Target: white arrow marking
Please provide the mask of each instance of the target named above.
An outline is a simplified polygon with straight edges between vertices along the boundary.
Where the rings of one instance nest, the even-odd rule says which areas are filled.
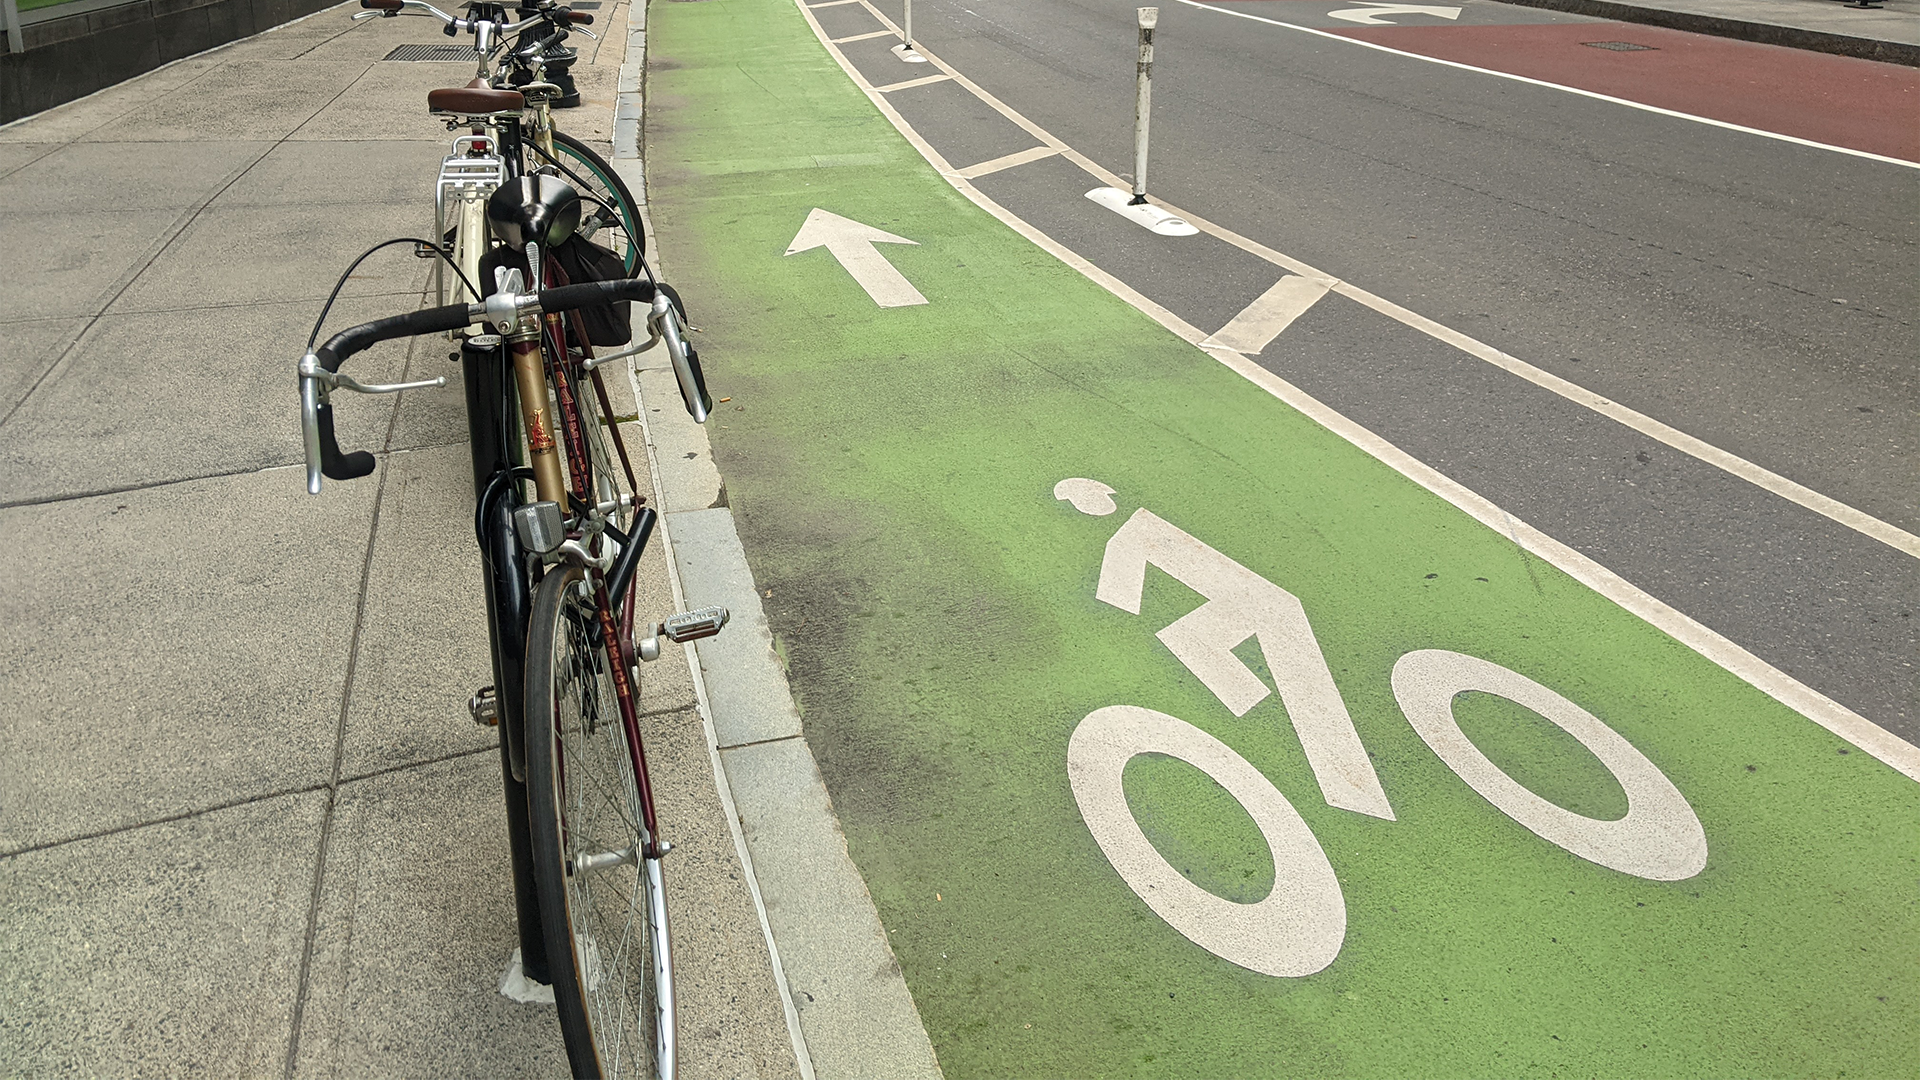
[[[1461,11],[1459,7],[1430,6],[1392,3],[1375,3],[1370,0],[1363,0],[1367,6],[1329,12],[1330,17],[1364,25],[1398,25],[1378,16],[1406,14],[1423,14],[1456,21]]]
[[[785,254],[787,255],[824,246],[878,305],[885,308],[928,304],[926,298],[872,246],[879,242],[918,245],[916,242],[814,207]]]

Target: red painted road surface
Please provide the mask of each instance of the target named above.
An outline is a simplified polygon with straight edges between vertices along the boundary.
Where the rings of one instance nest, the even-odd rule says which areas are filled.
[[[1409,52],[1610,95],[1645,104],[1910,161],[1920,161],[1920,69],[1625,23],[1584,22],[1559,24],[1371,27],[1331,31]],[[1583,42],[1626,42],[1653,47],[1646,51],[1618,52],[1592,47]]]

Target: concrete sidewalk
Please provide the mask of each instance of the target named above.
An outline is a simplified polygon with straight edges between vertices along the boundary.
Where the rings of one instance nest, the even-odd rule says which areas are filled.
[[[11,552],[0,578],[0,950],[0,1071],[10,1075],[521,1076],[566,1072],[552,1006],[514,1004],[496,991],[515,938],[494,732],[469,721],[463,703],[490,675],[470,524],[470,478],[460,389],[341,400],[342,444],[381,451],[377,474],[305,496],[292,366],[335,276],[373,241],[429,229],[431,181],[450,135],[424,111],[424,92],[470,78],[466,64],[384,61],[402,43],[446,44],[438,23],[421,18],[349,23],[345,6],[196,57],[0,129],[0,507],[0,540]],[[803,1074],[749,879],[717,782],[711,737],[682,653],[650,666],[643,699],[671,864],[686,1077],[777,1077]],[[609,155],[628,4],[607,2],[575,70],[587,104],[559,122]],[[370,258],[348,283],[327,325],[334,329],[419,305],[429,266],[399,247]],[[363,379],[459,377],[435,338],[380,346],[355,363]],[[665,614],[674,604],[664,551],[654,550],[639,571],[640,609]],[[640,412],[623,379],[612,380],[617,413]],[[644,432],[631,424],[626,436],[644,465]]]
[[[1880,6],[1865,8],[1833,0],[1543,0],[1501,0],[1510,3],[1738,39],[1920,67],[1920,0],[1866,0]]]

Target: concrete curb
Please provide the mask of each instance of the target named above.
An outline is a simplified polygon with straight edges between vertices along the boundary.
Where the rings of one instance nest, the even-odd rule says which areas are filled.
[[[1602,0],[1500,0],[1504,3],[1655,26],[1684,31],[1910,66],[1920,66],[1920,45],[1852,36],[1780,24],[1751,21],[1715,15],[1647,7]]]
[[[686,648],[721,795],[763,927],[801,1072],[806,1077],[938,1078],[940,1067],[864,880],[854,864],[801,723],[703,428],[687,416],[663,349],[637,357],[630,371],[648,452],[675,602],[685,608],[725,606],[733,615],[727,632]],[[621,69],[615,121],[613,166],[641,204],[649,250],[660,269],[644,184],[645,0],[630,9],[627,59]]]

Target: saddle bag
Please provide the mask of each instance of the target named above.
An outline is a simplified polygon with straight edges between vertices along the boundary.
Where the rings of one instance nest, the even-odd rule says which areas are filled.
[[[623,261],[610,250],[576,235],[550,250],[565,279],[546,282],[549,287],[607,280],[619,280],[627,277]],[[623,301],[581,308],[573,313],[593,347],[623,346],[631,341],[631,302]],[[519,268],[524,275],[528,267],[524,253],[502,245],[488,253],[482,260],[481,272],[487,293],[493,292],[494,267]]]

